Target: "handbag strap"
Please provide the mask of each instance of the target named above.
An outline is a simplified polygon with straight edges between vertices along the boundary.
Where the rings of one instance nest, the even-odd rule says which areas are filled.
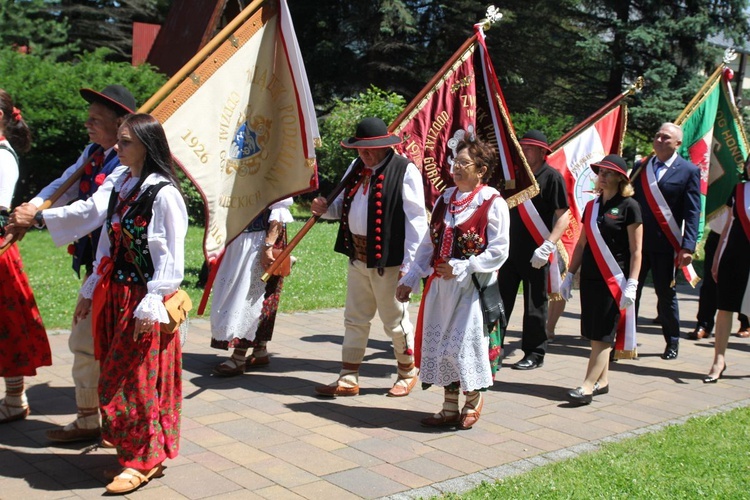
[[[481,287],[475,274],[473,272],[472,274],[472,280],[474,284],[480,295],[483,295],[484,290],[485,289]]]

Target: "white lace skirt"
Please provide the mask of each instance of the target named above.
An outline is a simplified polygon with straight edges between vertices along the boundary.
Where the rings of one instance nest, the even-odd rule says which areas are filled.
[[[230,244],[222,261],[213,285],[211,312],[210,317],[212,336],[215,340],[225,341],[240,337],[253,342],[261,315],[266,284],[260,279],[263,273],[261,262],[261,254],[265,237],[265,231],[243,233]]]
[[[468,391],[483,389],[492,386],[493,381],[489,357],[489,338],[484,335],[483,318],[477,290],[469,278],[467,286],[463,286],[454,279],[448,280],[437,278],[432,281],[427,296],[423,298],[424,304],[420,376],[421,382],[444,387],[456,381],[460,382],[461,390]]]

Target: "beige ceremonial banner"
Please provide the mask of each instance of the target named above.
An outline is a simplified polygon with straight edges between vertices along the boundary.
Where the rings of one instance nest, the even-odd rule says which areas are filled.
[[[204,197],[207,209],[206,234],[204,244],[206,256],[211,262],[221,255],[226,245],[233,239],[268,205],[278,200],[317,188],[317,180],[314,145],[319,139],[309,88],[285,0],[265,2],[187,78],[155,108],[152,114],[164,125],[173,156]]]

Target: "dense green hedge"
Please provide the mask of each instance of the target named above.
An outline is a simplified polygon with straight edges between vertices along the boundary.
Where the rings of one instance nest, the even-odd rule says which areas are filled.
[[[0,85],[13,97],[30,127],[34,136],[32,150],[21,158],[21,178],[16,190],[14,202],[26,201],[76,160],[88,140],[84,125],[87,114],[88,105],[80,96],[79,89],[85,87],[100,90],[110,84],[122,84],[131,90],[139,106],[165,83],[166,77],[147,66],[134,67],[129,64],[105,62],[106,49],[84,55],[74,63],[57,63],[31,55],[20,54],[8,49],[0,50]]]

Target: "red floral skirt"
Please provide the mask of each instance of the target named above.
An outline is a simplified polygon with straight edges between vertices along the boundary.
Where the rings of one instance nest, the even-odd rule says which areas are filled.
[[[36,368],[43,366],[50,366],[52,362],[49,341],[27,277],[23,270],[23,264],[16,244],[12,244],[0,257],[0,302],[3,312],[3,317],[0,321],[0,376],[5,377],[28,376],[36,375]]]
[[[115,445],[121,465],[141,469],[149,469],[161,463],[167,458],[176,458],[179,449],[180,417],[182,397],[181,376],[181,347],[178,335],[162,335],[156,322],[151,332],[143,333],[134,341],[135,320],[133,312],[146,293],[146,288],[141,286],[128,286],[111,282],[107,294],[107,299],[97,323],[99,329],[95,334],[101,356],[100,363],[99,398],[102,411],[102,436]]]

